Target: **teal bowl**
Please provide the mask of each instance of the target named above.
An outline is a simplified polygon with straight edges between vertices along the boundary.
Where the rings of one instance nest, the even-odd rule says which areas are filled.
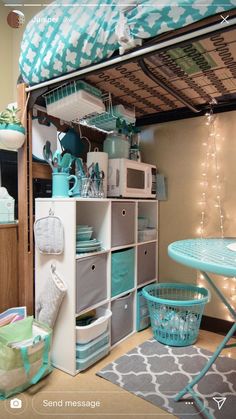
[[[76,237],[77,241],[86,241],[91,239],[93,232],[94,231],[89,230],[87,231],[85,231],[77,232]]]

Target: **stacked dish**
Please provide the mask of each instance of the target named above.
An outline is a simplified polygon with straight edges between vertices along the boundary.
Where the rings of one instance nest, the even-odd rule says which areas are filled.
[[[91,238],[93,233],[93,227],[86,225],[78,225],[76,228],[76,253],[82,253],[93,252],[101,250],[101,242],[95,238],[93,239]]]

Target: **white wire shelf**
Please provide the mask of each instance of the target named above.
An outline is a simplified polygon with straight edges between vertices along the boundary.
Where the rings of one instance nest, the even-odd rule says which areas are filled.
[[[85,126],[105,133],[111,133],[118,130],[125,130],[130,133],[135,125],[135,109],[129,110],[120,105],[114,107],[112,103],[112,97],[110,93],[103,94],[100,90],[93,86],[80,80],[76,80],[62,85],[51,90],[43,95],[46,103],[47,113],[64,121]],[[119,111],[123,109],[123,113]]]

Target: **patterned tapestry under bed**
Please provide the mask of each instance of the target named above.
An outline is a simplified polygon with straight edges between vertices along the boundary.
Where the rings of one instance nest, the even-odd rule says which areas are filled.
[[[123,41],[127,39],[146,39],[187,25],[200,20],[206,17],[232,9],[236,6],[236,0],[221,1],[217,0],[186,0],[178,1],[174,0],[162,1],[139,0],[139,1],[130,0],[115,2],[107,0],[66,0],[62,2],[56,0],[34,17],[27,25],[21,46],[20,69],[24,80],[31,85],[50,79],[102,60],[109,57],[121,47]]]

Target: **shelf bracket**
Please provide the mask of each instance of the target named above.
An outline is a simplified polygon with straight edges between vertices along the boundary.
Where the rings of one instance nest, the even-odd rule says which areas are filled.
[[[175,90],[168,86],[160,80],[157,76],[153,74],[149,68],[148,68],[143,59],[139,59],[141,60],[138,60],[139,65],[146,76],[149,78],[165,90],[173,96],[179,101],[182,103],[192,111],[195,113],[197,113],[202,112],[199,110],[190,103],[175,91]]]

